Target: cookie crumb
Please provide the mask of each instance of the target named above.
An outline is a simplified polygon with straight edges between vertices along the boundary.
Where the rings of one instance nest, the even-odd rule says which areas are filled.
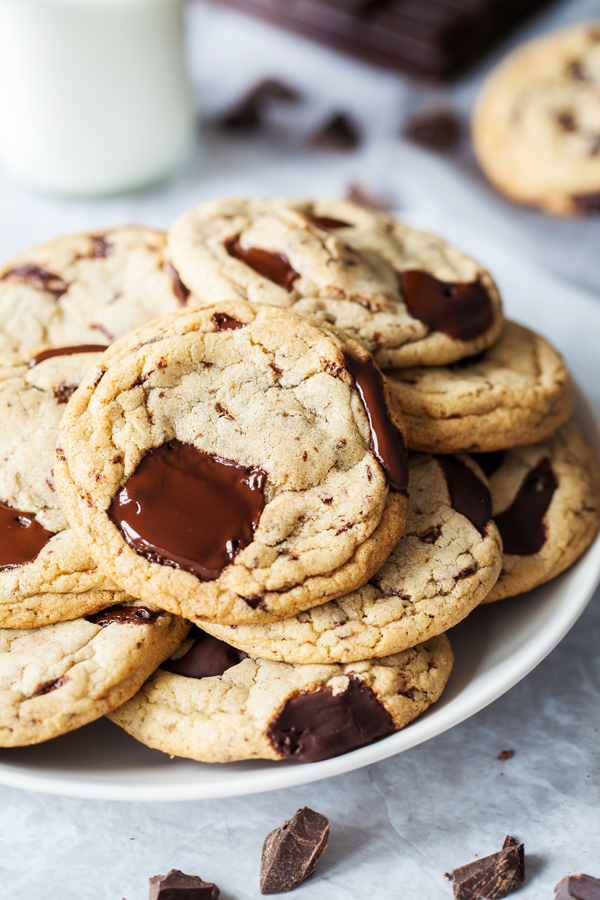
[[[512,759],[515,751],[512,749],[504,750],[500,752],[497,758],[502,761]]]

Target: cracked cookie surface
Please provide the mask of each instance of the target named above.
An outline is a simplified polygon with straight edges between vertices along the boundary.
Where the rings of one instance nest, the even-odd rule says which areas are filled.
[[[133,594],[191,619],[235,623],[273,621],[341,595],[365,583],[381,565],[402,534],[408,502],[404,487],[392,481],[408,477],[400,411],[366,351],[350,339],[336,334],[330,327],[273,307],[254,308],[242,301],[186,311],[154,321],[111,347],[71,399],[61,425],[54,475],[65,513],[83,546],[116,583]],[[202,515],[188,498],[217,478],[237,478],[231,522],[223,510],[230,502],[229,487],[204,506]],[[121,509],[135,509],[134,495],[139,486],[145,498],[137,510],[145,521],[138,541],[134,525],[119,518]],[[221,528],[223,514],[225,530],[217,548],[220,562],[202,567],[211,554],[194,548]],[[351,369],[366,372],[381,404],[378,412],[370,398],[364,404]],[[171,533],[151,538],[172,516],[176,533],[170,549]],[[394,476],[383,456],[391,442],[393,462],[403,471]],[[164,479],[180,479],[176,497]],[[184,559],[183,539],[196,542]],[[241,493],[251,512],[240,515]],[[212,471],[210,477],[198,474],[203,466]],[[187,523],[182,532],[178,523],[181,514]]]
[[[253,303],[273,305],[320,317],[342,329],[365,346],[381,367],[444,364],[490,347],[500,332],[502,320],[500,297],[491,277],[482,267],[435,236],[415,230],[382,213],[370,211],[347,201],[225,198],[204,203],[177,219],[169,234],[169,251],[183,279],[195,295],[190,302],[245,299]]]
[[[111,603],[119,592],[117,586],[97,568],[95,563],[81,546],[67,523],[56,491],[53,472],[58,428],[68,399],[88,370],[101,359],[101,352],[73,352],[40,359],[37,364],[17,363],[0,369],[0,557],[0,627],[28,628],[87,615]]]
[[[600,211],[600,21],[576,25],[538,38],[516,49],[493,71],[483,86],[473,114],[473,135],[475,151],[486,175],[501,191],[519,202],[535,204],[552,213],[574,215]]]
[[[506,322],[501,337],[495,345],[481,354],[446,367],[399,369],[385,373],[392,391],[400,402],[407,430],[409,448],[433,453],[486,452],[534,442],[546,437],[567,421],[573,408],[573,388],[569,374],[559,353],[539,335],[513,322]]]
[[[385,658],[342,665],[296,665],[249,657],[236,664],[231,658],[221,664],[222,674],[192,677],[159,669],[132,699],[108,716],[140,742],[173,755],[209,762],[227,762],[249,759],[294,759],[310,763],[347,752],[400,730],[439,698],[449,678],[454,658],[446,635],[440,635],[414,648]],[[205,644],[223,644],[213,638],[201,638],[187,653],[196,652]]]
[[[189,623],[164,611],[146,607],[126,596],[126,603],[111,607],[89,620],[85,618],[30,629],[0,629],[0,747],[14,747],[38,743],[83,726],[105,714],[130,698],[159,664],[179,646],[189,628]]]
[[[108,344],[152,318],[177,310],[186,301],[188,293],[168,260],[165,234],[138,226],[125,226],[93,234],[81,234],[63,237],[15,256],[0,267],[0,361],[10,361],[14,354],[32,355],[48,347],[88,344]]]
[[[502,571],[497,582],[485,599],[485,603],[520,594],[548,581],[572,565],[594,539],[600,522],[600,476],[595,456],[577,426],[569,423],[549,438],[536,444],[512,449],[505,452],[476,458],[490,471],[489,478],[493,504],[493,513],[504,543]]]
[[[385,563],[367,584],[350,594],[287,619],[265,625],[227,626],[203,624],[204,630],[243,651],[265,658],[303,664],[347,662],[397,653],[424,641],[453,627],[474,609],[491,590],[499,574],[502,562],[502,548],[497,529],[491,518],[491,500],[480,470],[475,470],[469,457],[456,458],[448,476],[436,457],[417,454],[410,457],[410,504],[404,533]],[[459,479],[479,516],[476,526],[465,514],[454,507],[447,479],[453,475]],[[464,505],[454,496],[454,503],[464,510]],[[487,513],[478,514],[487,501]]]

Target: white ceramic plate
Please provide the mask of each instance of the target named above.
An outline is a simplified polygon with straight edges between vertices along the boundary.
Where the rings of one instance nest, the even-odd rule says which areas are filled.
[[[169,759],[166,754],[144,747],[107,720],[100,720],[78,731],[38,746],[0,751],[0,783],[50,793],[90,798],[152,801],[224,797],[268,791],[323,779],[356,769],[400,753],[446,731],[494,701],[524,677],[556,646],[582,613],[600,579],[600,535],[586,553],[568,572],[529,594],[480,608],[449,633],[455,656],[455,667],[441,700],[406,729],[375,744],[334,759],[312,764],[261,761],[213,766],[182,759]],[[600,457],[600,426],[593,408],[580,392],[575,416]]]

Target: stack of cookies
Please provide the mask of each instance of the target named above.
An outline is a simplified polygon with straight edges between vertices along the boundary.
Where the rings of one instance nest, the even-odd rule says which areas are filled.
[[[204,204],[177,220],[168,237],[138,227],[60,240],[5,264],[0,280],[0,747],[36,743],[106,715],[140,741],[170,754],[210,762],[260,758],[314,761],[338,755],[398,731],[440,697],[454,661],[446,632],[480,604],[522,593],[565,570],[591,543],[600,519],[600,482],[594,457],[570,417],[573,389],[563,361],[544,339],[503,318],[499,294],[487,271],[437,238],[347,202],[225,199]]]

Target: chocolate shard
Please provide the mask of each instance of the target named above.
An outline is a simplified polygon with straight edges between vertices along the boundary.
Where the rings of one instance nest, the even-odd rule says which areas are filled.
[[[461,122],[451,109],[437,108],[416,111],[406,122],[402,131],[402,135],[411,142],[433,151],[442,152],[448,152],[456,148],[461,136]]]
[[[205,882],[198,876],[187,875],[179,870],[173,869],[166,875],[157,875],[149,878],[149,900],[218,900],[220,893],[219,889],[215,884]]]
[[[309,137],[309,144],[317,150],[337,152],[344,151],[350,151],[358,147],[361,141],[361,137],[359,129],[355,122],[345,113],[336,113]]]
[[[507,835],[502,850],[498,852],[453,870],[453,895],[456,900],[499,900],[521,887],[524,882],[525,873],[524,860],[524,844],[517,842],[515,838]]]
[[[220,127],[232,131],[250,131],[258,129],[264,122],[265,107],[274,102],[285,103],[298,103],[301,99],[301,94],[293,87],[275,78],[268,78],[261,81],[251,88],[241,100],[222,116],[218,122]]]
[[[498,759],[502,761],[508,760],[513,758],[514,754],[513,748],[508,750],[504,750],[499,753]],[[507,846],[506,841],[504,846]],[[507,836],[507,840],[509,839]]]
[[[307,807],[298,810],[291,819],[271,832],[266,838],[263,845],[260,872],[260,889],[262,894],[272,894],[288,892],[294,889],[314,872],[317,862],[327,847],[330,829],[327,817]]]
[[[600,880],[586,874],[578,874],[565,877],[555,886],[555,900],[600,900]]]

